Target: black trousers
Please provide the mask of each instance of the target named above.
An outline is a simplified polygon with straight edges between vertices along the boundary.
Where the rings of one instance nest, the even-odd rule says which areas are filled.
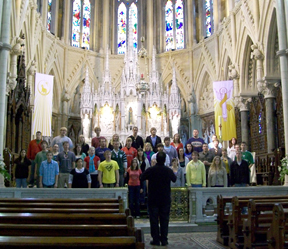
[[[151,235],[155,243],[161,242],[164,243],[168,242],[168,233],[169,219],[170,209],[171,203],[168,204],[154,205],[149,204],[148,209],[149,209],[150,229]],[[159,219],[160,221],[160,234],[159,231]]]

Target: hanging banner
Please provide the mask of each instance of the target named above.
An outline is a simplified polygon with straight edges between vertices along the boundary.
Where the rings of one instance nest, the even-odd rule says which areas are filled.
[[[32,134],[34,134],[35,135],[37,131],[41,131],[43,136],[51,136],[51,129],[52,111],[53,89],[53,80],[54,76],[37,73],[35,75],[35,90],[34,111],[32,121]]]
[[[214,98],[215,123],[215,129],[217,137],[222,139],[224,141],[231,140],[234,136],[236,139],[236,124],[235,119],[234,102],[232,98],[233,90],[233,81],[219,81],[217,82],[213,82]]]

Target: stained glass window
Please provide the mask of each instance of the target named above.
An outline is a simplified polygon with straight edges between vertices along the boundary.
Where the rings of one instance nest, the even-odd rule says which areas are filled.
[[[72,46],[76,47],[80,47],[80,41],[81,23],[81,0],[74,0],[73,3],[73,9],[72,26]]]
[[[90,1],[88,0],[84,0],[83,3],[83,22],[82,39],[82,47],[87,47],[85,48],[89,49],[90,35],[90,19],[91,21],[90,14]]]
[[[136,50],[137,48],[137,24],[138,26],[137,19],[138,21],[137,14],[137,7],[135,3],[132,3],[132,4],[129,10],[129,15],[131,15],[133,28],[133,46]]]
[[[184,47],[184,24],[183,7],[183,1],[181,0],[177,0],[175,6],[175,10],[176,28],[176,49],[183,49]]]
[[[258,125],[259,123],[258,131],[260,135],[262,132],[262,112],[260,112],[258,118]]]
[[[51,28],[52,14],[52,0],[48,0],[48,4],[47,17],[47,29],[50,33],[51,32]]]
[[[125,5],[123,2],[119,5],[118,10],[118,42],[117,40],[118,48],[118,54],[124,54],[126,49],[126,35],[127,31],[126,26],[126,17],[127,13],[126,12],[127,10]]]
[[[90,4],[90,0],[74,0],[73,2],[73,6],[72,27],[72,46],[77,47],[84,47],[88,49],[89,49],[90,37],[90,30],[91,14],[90,10],[91,8]]]
[[[213,1],[211,0],[205,0],[205,15],[206,19],[205,23],[206,27],[206,35],[207,37],[211,36],[212,32],[212,23],[211,10],[211,6],[213,3]]]
[[[173,26],[173,4],[171,0],[169,0],[166,2],[165,11],[165,17],[166,35],[166,51],[169,51],[170,49],[174,49],[174,43]]]

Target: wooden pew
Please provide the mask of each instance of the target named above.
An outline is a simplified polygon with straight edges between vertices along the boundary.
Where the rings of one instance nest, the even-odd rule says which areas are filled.
[[[258,203],[253,200],[250,200],[248,206],[248,218],[243,221],[244,243],[244,248],[250,248],[254,247],[261,248],[268,248],[267,237],[267,232],[273,221],[273,213],[272,211],[276,203],[268,202]],[[282,208],[288,208],[288,199],[285,203],[281,201]]]
[[[232,214],[232,209],[230,210],[225,210],[225,207],[227,203],[231,203],[232,205],[232,198],[234,197],[223,197],[222,195],[218,195],[217,198],[217,220],[216,218],[217,224],[217,241],[222,244],[227,245],[230,243],[229,236],[229,227],[230,225],[230,231],[231,229],[231,223],[229,226],[228,227],[229,216],[230,211]],[[248,203],[249,199],[252,199],[261,201],[268,199],[272,200],[283,199],[287,199],[288,197],[279,195],[280,196],[243,196],[237,197],[239,201],[246,201],[246,205]],[[242,221],[240,224],[241,224],[242,227]],[[240,213],[241,215],[241,210]]]
[[[19,249],[48,249],[55,248],[59,249],[76,248],[93,249],[91,248],[104,249],[140,249],[144,248],[143,245],[136,242],[136,238],[134,236],[104,237],[39,237],[35,236],[31,237],[5,236],[0,236],[0,248]]]
[[[278,203],[274,205],[273,210],[273,216],[271,225],[267,233],[267,238],[268,248],[271,249],[279,249],[288,248],[288,241],[287,237],[288,231],[288,213],[287,211],[285,212],[281,203]]]
[[[123,212],[123,200],[117,199],[118,204],[114,201],[111,203],[105,199],[105,203],[101,203],[100,201],[85,203],[85,198],[76,204],[71,200],[57,200],[54,204],[54,199],[48,199],[44,202],[36,200],[21,200],[5,202],[2,198],[0,204],[0,249],[5,244],[9,245],[9,248],[50,248],[55,246],[54,240],[45,239],[45,237],[65,237],[66,244],[57,244],[57,248],[75,247],[75,245],[85,248],[91,248],[96,246],[98,248],[135,248],[140,249],[144,248],[144,236],[141,229],[136,229],[134,225],[134,220],[130,213],[129,208]],[[22,237],[31,238],[18,245],[16,240],[22,241]],[[115,239],[117,247],[114,242],[110,243],[110,238]],[[39,246],[38,241],[42,241],[43,245]],[[86,238],[98,238],[94,241]],[[76,242],[72,239],[76,237],[79,238]],[[130,240],[128,244],[126,242]]]
[[[79,198],[73,199],[57,198],[53,199],[39,198],[0,198],[0,202],[4,202],[17,203],[21,202],[21,203],[25,202],[29,203],[33,202],[34,203],[48,203],[46,202],[55,203],[119,203],[123,202],[123,200],[120,196],[117,198],[105,198],[89,199]]]

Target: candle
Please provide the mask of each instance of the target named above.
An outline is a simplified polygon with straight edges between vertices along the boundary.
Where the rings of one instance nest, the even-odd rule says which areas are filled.
[[[222,135],[222,116],[218,116],[218,120],[219,134],[219,139]]]

